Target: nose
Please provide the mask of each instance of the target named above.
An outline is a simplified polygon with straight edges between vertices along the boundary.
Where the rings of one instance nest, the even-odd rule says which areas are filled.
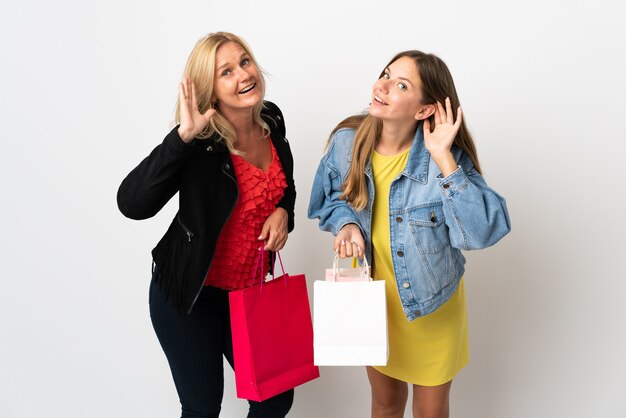
[[[391,81],[384,78],[379,78],[376,82],[374,86],[374,91],[378,91],[379,90],[384,93],[387,94],[389,91],[389,82]]]
[[[240,82],[244,82],[248,80],[250,77],[250,75],[246,69],[241,67],[237,67],[237,77]]]

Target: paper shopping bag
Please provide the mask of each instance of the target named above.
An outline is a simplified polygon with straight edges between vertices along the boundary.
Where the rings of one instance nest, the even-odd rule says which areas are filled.
[[[313,334],[311,316],[305,278],[304,274],[291,276],[285,274],[279,278],[245,289],[234,291],[229,293],[235,376],[237,396],[249,400],[262,401],[309,381],[319,377],[319,370],[313,363]]]
[[[349,274],[347,281],[341,281],[341,276],[335,276],[333,281],[314,281],[314,363],[319,366],[350,365],[371,365],[382,366],[387,364],[388,356],[387,323],[385,288],[385,281],[372,281],[369,277],[356,279],[354,271]]]

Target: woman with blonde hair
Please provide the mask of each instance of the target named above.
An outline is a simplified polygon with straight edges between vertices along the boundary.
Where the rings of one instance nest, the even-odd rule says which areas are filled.
[[[152,251],[153,273],[150,289],[150,314],[155,331],[167,358],[182,406],[182,417],[219,417],[224,386],[223,357],[233,366],[233,356],[228,299],[228,291],[249,287],[270,269],[269,256],[264,257],[265,265],[255,272],[258,248],[271,252],[282,249],[294,224],[295,187],[293,177],[293,159],[285,134],[285,126],[281,110],[274,104],[264,100],[264,79],[250,48],[241,38],[227,32],[217,32],[200,39],[189,56],[180,87],[176,117],[177,125],[165,138],[122,182],[117,195],[119,210],[130,219],[152,218],[178,191],[179,208],[166,233]],[[293,402],[293,389],[262,402],[250,402],[248,418],[278,418],[286,416]]]
[[[389,343],[389,360],[385,367],[366,367],[372,393],[372,418],[403,418],[408,396],[408,382],[413,388],[413,416],[421,418],[443,418],[449,416],[449,393],[453,377],[468,362],[467,322],[463,277],[465,260],[460,251],[484,248],[494,244],[510,231],[510,225],[505,200],[488,186],[482,177],[473,140],[465,125],[453,80],[445,63],[436,56],[418,51],[406,51],[398,54],[387,64],[372,88],[372,101],[367,114],[349,117],[338,125],[332,133],[314,180],[309,207],[309,218],[319,218],[320,228],[335,234],[334,247],[341,257],[366,257],[373,266],[372,277],[386,282]]]

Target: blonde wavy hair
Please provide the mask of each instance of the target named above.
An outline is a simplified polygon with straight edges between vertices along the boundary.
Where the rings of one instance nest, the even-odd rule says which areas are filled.
[[[248,44],[241,38],[231,33],[225,32],[214,32],[205,36],[198,41],[189,55],[184,72],[194,84],[197,98],[198,110],[203,114],[209,109],[216,109],[216,113],[211,119],[198,138],[206,139],[216,134],[224,141],[230,152],[239,153],[235,150],[236,134],[235,129],[220,111],[216,103],[211,101],[213,94],[216,66],[216,54],[219,47],[227,42],[234,42],[240,45],[259,69],[260,78],[259,82],[263,95],[265,91],[265,81],[262,69],[258,64]],[[269,127],[261,117],[261,111],[263,107],[263,99],[252,108],[253,119],[263,130],[263,135],[269,134]],[[177,100],[175,120],[177,124],[180,123],[179,99]]]

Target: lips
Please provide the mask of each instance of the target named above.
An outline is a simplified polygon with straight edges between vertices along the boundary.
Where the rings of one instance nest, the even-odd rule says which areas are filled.
[[[247,86],[243,89],[238,92],[238,94],[246,94],[253,90],[256,86],[256,83],[253,83]]]
[[[389,104],[376,95],[373,96],[374,102],[377,102],[375,103],[383,105],[387,105]]]

